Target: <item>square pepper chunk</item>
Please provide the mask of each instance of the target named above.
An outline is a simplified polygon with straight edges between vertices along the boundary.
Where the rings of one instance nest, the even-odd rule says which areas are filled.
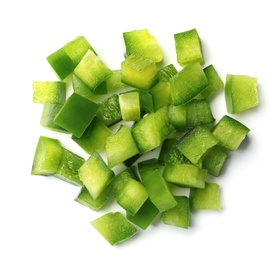
[[[225,90],[225,96],[227,108],[228,112],[233,114],[242,112],[254,107],[258,106],[259,101],[258,101],[257,78],[252,77],[245,75],[234,75],[228,74],[226,79]]]
[[[224,115],[219,121],[214,128],[213,127],[212,133],[219,142],[220,145],[230,150],[235,151],[236,151],[249,132],[251,130],[237,120],[227,115]]]
[[[195,62],[199,62],[201,65],[204,64],[204,60],[200,38],[196,29],[195,28],[190,30],[174,34],[175,45],[177,58],[178,63],[183,67],[185,67],[190,63]]]
[[[61,81],[35,81],[32,86],[33,88],[33,101],[34,103],[47,104],[62,104],[65,102],[66,96],[66,83]]]
[[[175,196],[175,200],[177,201],[177,205],[174,207],[162,213],[160,219],[164,224],[175,226],[183,228],[188,229],[190,222],[190,206],[188,197],[184,196]]]
[[[191,188],[189,197],[190,201],[190,205],[191,209],[202,210],[220,210],[221,208],[220,190],[220,186],[217,183],[207,182],[206,181],[205,188],[202,189],[198,188]]]
[[[178,144],[178,149],[194,164],[198,164],[203,155],[205,154],[208,149],[214,146],[218,143],[218,141],[214,136],[206,127],[200,126],[193,129],[193,130],[189,132],[183,137],[182,138]]]
[[[92,101],[75,93],[73,93],[67,100],[63,106],[54,119],[54,123],[71,133],[77,137],[81,137],[81,136],[90,124],[95,116],[98,109],[98,105]]]
[[[208,86],[208,80],[199,62],[194,62],[189,64],[184,68],[174,75],[170,80],[170,89],[172,101],[174,105],[178,105],[187,103],[194,98]]]
[[[102,83],[107,79],[113,74],[112,72],[106,65],[92,50],[88,50],[74,70],[74,74],[79,78],[93,91]]]
[[[114,245],[121,242],[126,240],[133,236],[138,232],[136,228],[119,212],[110,212],[92,221],[91,224],[111,245]]]

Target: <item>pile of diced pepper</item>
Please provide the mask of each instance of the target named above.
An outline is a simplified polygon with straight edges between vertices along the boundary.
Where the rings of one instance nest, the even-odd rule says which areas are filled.
[[[112,246],[135,235],[139,228],[145,230],[155,221],[186,229],[190,226],[190,215],[192,210],[221,210],[220,186],[215,182],[208,181],[207,175],[218,177],[231,151],[236,151],[250,130],[244,124],[233,118],[232,114],[241,113],[258,105],[257,78],[245,75],[236,75],[228,74],[224,83],[213,65],[205,66],[201,41],[196,28],[174,34],[174,41],[179,69],[172,64],[163,65],[163,52],[156,38],[146,29],[123,32],[125,52],[120,68],[112,70],[101,60],[89,42],[82,36],[77,37],[47,57],[47,60],[58,77],[58,81],[33,81],[33,102],[43,104],[40,126],[63,135],[67,135],[89,155],[86,159],[63,147],[59,140],[45,136],[39,136],[32,167],[32,175],[54,176],[82,188],[75,201],[93,210],[101,212],[111,195],[120,206],[119,211],[105,213],[90,223]],[[217,123],[212,113],[209,102],[224,89],[227,111],[232,115],[225,114]],[[176,195],[173,187],[185,188],[185,195]],[[66,89],[69,82],[72,88],[70,96],[66,98]],[[121,163],[124,167],[119,173],[116,169]]]

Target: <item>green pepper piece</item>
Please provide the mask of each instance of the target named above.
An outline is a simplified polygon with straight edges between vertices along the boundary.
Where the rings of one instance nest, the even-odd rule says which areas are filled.
[[[188,197],[184,196],[174,196],[175,200],[177,201],[177,205],[174,207],[166,211],[161,214],[160,219],[164,224],[166,224],[183,228],[188,229],[190,221],[190,205]]]
[[[93,199],[89,192],[86,188],[87,187],[83,186],[80,191],[78,195],[75,199],[75,201],[95,211],[99,211],[107,201],[109,199],[110,193],[109,189],[107,188],[103,191],[97,199]]]
[[[207,174],[207,170],[201,168],[197,166],[188,164],[167,164],[164,168],[163,175],[164,179],[169,183],[171,183],[181,187],[189,187],[204,188]]]
[[[58,125],[78,137],[82,135],[92,121],[98,109],[98,105],[92,101],[77,94],[73,93],[67,100],[63,106],[54,119],[54,123]]]
[[[125,86],[121,80],[121,70],[112,70],[112,74],[113,73],[105,82],[106,82],[107,89],[110,93],[110,91],[114,91],[120,88],[126,87]]]
[[[97,88],[98,84],[99,85],[107,79],[113,74],[112,72],[106,65],[92,50],[88,50],[74,70],[74,74],[79,78],[93,91]]]
[[[108,166],[111,168],[138,154],[140,152],[139,151],[131,133],[131,129],[125,125],[121,125],[117,132],[113,135],[108,137],[106,143],[105,147],[107,156]]]
[[[258,97],[257,82],[257,78],[252,77],[245,75],[234,75],[228,74],[226,78],[225,92],[225,96],[227,108],[228,112],[233,114],[242,112],[252,108],[258,106],[259,102]]]
[[[156,64],[153,60],[145,58],[141,56],[135,55],[134,54],[129,56],[121,63],[121,78],[123,83],[136,88],[143,90],[148,90],[154,85],[157,80],[156,76],[157,74],[157,69]]]
[[[190,30],[174,34],[175,45],[177,58],[178,63],[183,67],[185,67],[190,63],[194,62],[198,62],[202,65],[204,64],[204,60],[203,56],[201,43],[200,38],[196,29],[195,28]]]
[[[69,74],[73,72],[76,66],[66,52],[64,48],[60,48],[60,49],[56,51],[47,57],[47,60],[57,75],[61,80],[64,80]]]
[[[59,140],[43,136],[40,136],[37,144],[33,161],[31,174],[34,175],[51,175],[57,172],[60,166],[63,155],[63,149],[60,144]]]
[[[170,80],[177,72],[176,68],[171,64],[167,66],[166,66],[159,70],[157,75],[159,80],[160,81],[154,85],[149,91],[149,92],[152,96],[154,105],[154,111],[156,111],[160,108],[164,106],[168,106],[171,102],[170,81]]]
[[[216,183],[206,182],[205,187],[204,189],[196,188],[191,188],[189,197],[190,201],[190,205],[191,209],[195,209],[200,210],[198,209],[211,210],[219,210],[221,209],[220,188],[218,184]]]
[[[137,230],[120,212],[110,212],[92,221],[91,224],[111,245],[114,245],[124,241],[130,238],[135,235],[138,231]]]
[[[99,108],[96,115],[100,120],[104,122],[105,125],[109,127],[115,124],[120,121],[121,121],[122,118],[121,113],[119,102],[119,95],[115,94],[113,94],[100,102],[99,104]]]
[[[214,128],[213,127],[212,133],[219,142],[220,145],[230,150],[235,151],[236,151],[249,132],[251,130],[237,120],[227,115],[224,115],[219,121]]]
[[[202,126],[198,126],[191,131],[187,133],[184,137],[182,137],[178,145],[178,149],[194,164],[198,164],[200,160],[207,150],[212,147],[218,143],[218,141],[210,131],[206,128]]]
[[[36,81],[37,82],[33,82],[33,101],[34,103],[47,104],[62,104],[65,102],[66,96],[66,84],[65,82],[57,81],[46,81],[42,82]]]
[[[137,177],[133,166],[122,171],[116,175],[115,175],[111,181],[108,186],[109,186],[110,194],[114,197],[116,197],[121,191],[128,180],[128,179],[132,178],[133,179],[138,180],[138,177]]]
[[[171,102],[171,101],[170,82],[166,81],[158,81],[149,91],[149,93],[152,95],[154,107],[154,111],[156,111],[162,107],[167,106],[172,103]]]
[[[226,148],[219,146],[221,145],[216,145],[208,150],[202,159],[202,166],[203,168],[208,170],[208,172],[214,176],[218,177],[224,164],[228,156],[228,152]]]
[[[62,180],[77,186],[81,186],[82,182],[79,177],[78,171],[79,169],[83,164],[85,160],[81,157],[74,153],[64,148],[63,151],[63,156],[62,156],[60,165],[58,169],[53,176],[58,178]]]
[[[200,125],[209,125],[214,123],[215,119],[213,116],[211,108],[207,99],[194,99],[192,100],[186,104],[186,124],[188,128],[193,128]]]
[[[170,105],[169,108],[169,114],[170,122],[175,128],[178,132],[185,131],[187,125],[186,116],[186,105],[188,104],[184,104],[180,105]]]
[[[72,135],[72,140],[73,140],[86,152],[91,155],[96,149],[98,151],[104,148],[106,143],[107,138],[112,135],[112,132],[99,118],[95,117],[90,125],[79,139],[77,136]]]
[[[148,195],[146,190],[142,183],[132,178],[126,178],[125,180],[121,180],[124,182],[121,189],[118,192],[115,196],[115,198],[118,204],[128,212],[132,215],[135,215],[147,199]]]
[[[189,64],[183,69],[176,74],[170,79],[171,87],[171,93],[172,101],[174,105],[178,105],[183,104],[188,102],[194,98],[202,91],[208,86],[208,80],[199,62],[195,62]]]
[[[84,163],[79,169],[79,176],[84,185],[88,190],[93,198],[93,199],[97,199],[104,190],[109,183],[113,178],[114,177],[114,173],[106,164],[103,159],[98,152],[95,151]]]
[[[154,105],[152,96],[149,92],[145,91],[138,90],[140,95],[140,103],[141,111],[144,115],[146,113],[150,113],[154,112]]]
[[[224,88],[224,83],[217,72],[214,66],[212,65],[210,65],[203,69],[206,76],[208,80],[208,87],[201,92],[201,94],[204,98],[208,99],[214,95],[218,90]]]
[[[62,107],[64,105],[60,104],[44,104],[42,113],[40,121],[40,125],[45,128],[50,130],[65,133],[70,133],[58,125],[54,123],[54,119]]]
[[[140,209],[137,211],[135,215],[133,215],[128,212],[126,212],[126,216],[128,220],[140,227],[141,229],[146,230],[155,219],[158,216],[159,212],[158,208],[149,200],[151,199],[147,199]]]
[[[161,165],[164,165],[168,163],[172,164],[181,163],[190,163],[190,162],[185,156],[177,147],[177,146],[179,139],[177,138],[168,138],[170,139],[166,139],[163,143],[159,154],[158,161]]]
[[[144,153],[153,149],[161,145],[164,140],[172,133],[174,129],[172,125],[171,125],[169,121],[168,108],[166,107],[162,107],[158,111],[149,114],[144,117],[135,124],[132,128],[132,134],[139,149],[140,153]]]
[[[155,206],[157,207],[160,212],[160,213],[172,208],[177,205],[177,203],[168,185],[165,180],[162,176],[158,169],[156,169],[150,174],[143,179],[143,183],[146,189],[150,199]]]
[[[157,63],[162,61],[163,57],[163,53],[155,37],[150,34],[147,29],[139,29],[141,30],[136,30],[123,33],[123,37],[126,49],[126,55],[128,56],[134,54],[139,55],[152,60]]]
[[[126,92],[119,95],[119,101],[122,118],[125,121],[138,121],[141,117],[140,97],[139,92],[135,91],[129,91],[131,92]]]

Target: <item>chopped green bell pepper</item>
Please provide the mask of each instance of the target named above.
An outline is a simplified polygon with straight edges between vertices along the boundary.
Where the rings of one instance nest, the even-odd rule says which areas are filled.
[[[73,93],[67,100],[63,106],[54,119],[54,123],[58,125],[69,132],[80,138],[92,121],[96,114],[99,106],[97,104],[90,100],[75,93]]]

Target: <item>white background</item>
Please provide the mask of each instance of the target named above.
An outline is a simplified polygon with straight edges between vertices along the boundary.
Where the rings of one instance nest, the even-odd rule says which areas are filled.
[[[159,259],[255,259],[279,259],[278,244],[279,223],[278,204],[279,194],[278,183],[279,179],[278,164],[278,132],[276,127],[278,119],[278,47],[278,27],[279,21],[276,1],[269,0],[261,1],[144,1],[105,1],[49,1],[13,0],[0,2],[0,19],[1,29],[0,52],[1,72],[0,81],[1,87],[0,116],[1,120],[0,221],[0,259],[85,259],[148,259],[152,257]],[[32,82],[38,80],[57,80],[45,58],[66,43],[79,35],[85,36],[106,64],[112,69],[120,68],[124,51],[122,37],[122,32],[146,28],[157,38],[165,54],[165,62],[177,65],[174,45],[173,34],[195,28],[201,37],[206,65],[213,64],[224,81],[227,74],[243,74],[258,77],[260,106],[240,115],[232,115],[252,130],[237,152],[231,154],[223,173],[216,181],[221,186],[223,210],[217,212],[207,211],[192,213],[191,227],[187,230],[165,225],[157,221],[144,232],[140,231],[133,239],[112,247],[91,227],[90,222],[112,208],[106,207],[102,212],[94,212],[74,201],[80,189],[57,179],[30,175],[35,146],[40,135],[58,137],[66,147],[82,155],[82,151],[70,141],[69,136],[53,133],[41,128],[39,124],[42,105],[32,103]],[[212,110],[217,121],[226,113],[224,94],[222,91],[213,99]]]

